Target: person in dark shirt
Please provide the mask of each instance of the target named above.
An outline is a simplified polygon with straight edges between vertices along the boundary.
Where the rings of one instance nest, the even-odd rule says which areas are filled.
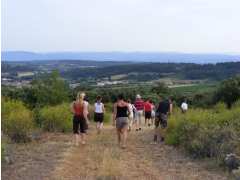
[[[113,125],[116,126],[118,139],[118,143],[120,147],[125,148],[126,148],[127,135],[128,123],[128,115],[130,111],[129,108],[129,104],[123,100],[125,99],[121,93],[119,96],[118,94],[118,98],[117,102],[114,104],[113,121]]]
[[[161,97],[159,97],[160,102],[159,103],[158,107],[156,111],[155,129],[154,136],[154,144],[157,144],[157,142],[159,131],[159,126],[161,127],[160,132],[160,139],[163,143],[165,135],[165,131],[167,127],[167,119],[170,108],[170,104],[168,100],[163,100],[163,98]]]

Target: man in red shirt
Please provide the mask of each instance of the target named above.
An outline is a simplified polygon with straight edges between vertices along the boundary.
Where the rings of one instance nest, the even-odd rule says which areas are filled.
[[[140,95],[138,95],[140,94],[136,95],[136,100],[134,104],[134,107],[135,105],[137,111],[136,114],[136,131],[140,131],[141,129],[141,124],[143,115],[144,107],[144,101],[142,100]]]
[[[151,116],[152,108],[152,104],[148,101],[151,101],[149,99],[144,103],[144,107],[145,119],[145,126],[147,123],[149,127],[151,124],[150,125]]]

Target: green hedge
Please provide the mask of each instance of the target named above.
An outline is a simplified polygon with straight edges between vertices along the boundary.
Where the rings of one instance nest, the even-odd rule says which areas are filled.
[[[222,161],[227,153],[240,153],[240,145],[239,141],[240,135],[240,105],[235,105],[231,110],[227,110],[223,104],[218,104],[213,109],[209,110],[195,109],[189,110],[185,115],[178,111],[172,116],[170,117],[166,137],[166,143],[177,146],[179,145],[183,147],[192,155],[197,158],[212,157]]]
[[[41,123],[43,130],[45,130],[51,132],[68,132],[72,130],[72,115],[70,111],[70,105],[66,103],[63,104],[55,106],[48,106],[41,109],[40,108],[39,115],[39,120]]]
[[[10,139],[16,142],[26,142],[30,140],[30,134],[34,128],[34,124],[33,115],[31,111],[24,106],[22,102],[18,101],[8,100],[7,101],[3,100],[2,103],[2,129],[3,133],[10,137]]]

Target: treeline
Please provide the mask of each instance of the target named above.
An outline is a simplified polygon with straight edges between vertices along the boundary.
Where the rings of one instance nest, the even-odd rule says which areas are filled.
[[[166,98],[171,97],[178,106],[181,103],[183,99],[187,98],[190,105],[197,107],[207,108],[214,105],[220,101],[224,102],[230,108],[233,103],[240,97],[240,76],[238,76],[224,80],[213,90],[209,91],[198,92],[194,92],[190,94],[183,91],[168,88],[165,84],[161,83],[156,83],[153,85],[140,85],[142,84],[132,86],[130,85],[126,86],[114,87],[98,87],[90,86],[86,84],[82,84],[74,89],[70,89],[68,84],[60,75],[58,71],[54,71],[50,74],[46,74],[39,77],[33,80],[30,87],[18,88],[8,87],[2,86],[2,96],[7,97],[11,99],[16,99],[22,101],[28,107],[32,109],[49,105],[55,105],[59,104],[63,102],[69,102],[75,99],[77,92],[82,91],[86,92],[88,100],[92,103],[94,102],[97,95],[102,95],[104,103],[114,103],[119,93],[123,93],[125,97],[129,98],[133,101],[135,98],[136,94],[141,94],[144,99],[151,98],[156,104],[158,100],[158,94]]]
[[[240,74],[240,62],[231,62],[229,63],[205,64],[179,63],[139,63],[123,65],[110,66],[106,67],[94,68],[78,69],[78,68],[62,73],[62,77],[63,76],[70,79],[77,79],[80,77],[89,77],[96,78],[111,77],[112,75],[125,74],[131,74],[133,72],[140,74],[145,73],[158,73],[158,78],[162,76],[168,76],[170,72],[175,77],[186,79],[201,79],[218,80],[222,80],[238,74]],[[150,80],[152,77],[150,75]]]

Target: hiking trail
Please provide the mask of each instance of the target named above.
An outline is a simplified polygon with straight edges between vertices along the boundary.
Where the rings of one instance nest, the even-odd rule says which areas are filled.
[[[88,139],[87,145],[70,146],[64,154],[64,157],[57,164],[55,168],[47,179],[52,180],[70,180],[81,179],[85,180],[104,179],[118,179],[131,180],[135,179],[137,180],[141,179],[162,180],[214,180],[227,180],[223,173],[212,170],[208,170],[202,165],[186,156],[177,149],[173,147],[162,144],[155,145],[151,145],[152,135],[153,130],[146,128],[140,132],[131,131],[128,136],[127,149],[122,149],[117,146],[115,128],[107,125],[99,136],[92,126],[89,131],[87,139]]]

